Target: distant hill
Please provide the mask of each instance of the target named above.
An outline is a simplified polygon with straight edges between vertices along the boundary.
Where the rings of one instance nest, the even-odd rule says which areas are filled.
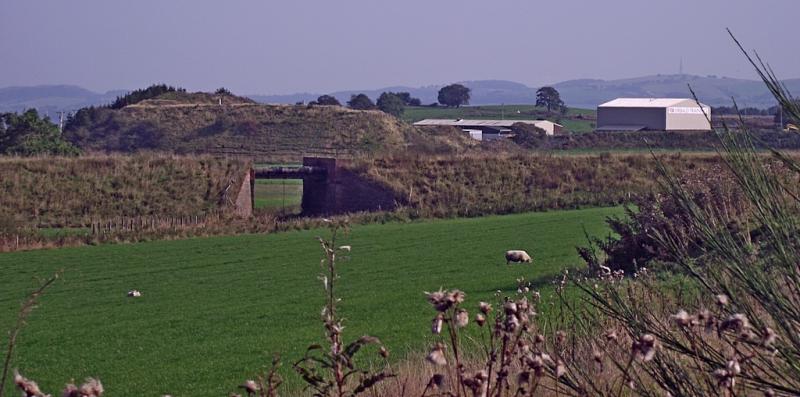
[[[741,107],[754,107],[767,108],[775,105],[775,101],[760,81],[711,76],[681,75],[655,75],[627,79],[613,80],[583,79],[566,81],[554,84],[569,107],[594,108],[599,104],[618,97],[690,97],[689,83],[703,102],[713,106],[731,106],[731,97],[735,98]],[[0,88],[0,112],[21,111],[33,107],[52,116],[58,111],[73,111],[85,106],[111,103],[116,96],[123,95],[128,91],[118,90],[100,94],[75,86],[59,85],[55,86],[18,87]],[[470,105],[525,104],[534,104],[537,88],[510,81],[500,80],[480,80],[460,82],[473,90]],[[404,91],[421,100],[424,105],[437,102],[438,91],[443,85],[432,85],[421,87],[393,86],[376,89],[352,90],[329,93],[345,104],[352,94],[364,93],[374,100],[384,91]],[[292,104],[316,100],[322,93],[298,93],[282,95],[248,95],[252,99],[263,104]],[[791,93],[800,94],[800,79],[792,79],[784,81]]]
[[[558,83],[553,86],[561,93],[562,98],[569,106],[591,108],[609,100],[620,97],[690,97],[689,84],[702,102],[714,106],[730,106],[734,97],[740,107],[753,107],[766,108],[776,105],[775,100],[761,81],[712,76],[678,75],[656,75],[636,78],[606,81],[589,79],[575,80]],[[800,78],[783,81],[791,93],[800,94]]]
[[[583,79],[561,82],[553,85],[561,94],[562,98],[568,106],[580,108],[593,108],[602,103],[618,97],[690,97],[689,83],[703,102],[713,106],[731,106],[731,97],[735,97],[740,107],[754,107],[767,108],[775,105],[775,101],[762,82],[758,81],[723,77],[686,75],[655,75],[628,79],[612,80]],[[520,83],[502,80],[461,81],[460,83],[472,89],[471,105],[523,104],[535,104],[537,89]],[[375,100],[383,91],[403,91],[410,92],[412,96],[420,98],[423,104],[436,103],[438,92],[442,85],[413,88],[401,86],[367,90],[343,91],[331,93],[344,104],[355,93],[364,93]],[[291,103],[315,100],[320,94],[306,94],[266,96],[256,95],[249,97],[261,103]],[[793,79],[784,81],[790,92],[800,94],[800,79]]]
[[[10,87],[0,88],[0,112],[21,112],[34,107],[42,114],[48,114],[55,119],[55,114],[60,111],[71,112],[87,106],[107,104],[113,102],[117,96],[123,95],[128,91],[122,90],[117,90],[104,93],[96,93],[74,85],[41,85],[43,86],[20,87]]]
[[[514,104],[535,104],[536,89],[516,82],[501,80],[481,80],[460,82],[473,90],[470,105]],[[412,96],[420,99],[423,104],[429,104],[437,102],[438,92],[444,85],[433,85],[422,87],[395,86],[373,89],[340,91],[328,94],[334,96],[344,105],[353,94],[363,93],[375,100],[384,92],[409,92]],[[279,95],[249,95],[250,98],[262,103],[287,104],[293,104],[300,101],[307,102],[315,100],[322,94],[301,93],[303,94]]]

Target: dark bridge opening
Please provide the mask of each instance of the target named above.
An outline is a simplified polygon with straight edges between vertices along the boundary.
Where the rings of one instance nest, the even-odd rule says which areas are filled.
[[[302,179],[303,183],[302,204],[302,215],[314,216],[321,215],[332,215],[352,212],[390,210],[394,209],[396,205],[393,193],[387,189],[354,173],[346,168],[347,160],[328,158],[304,157],[302,167],[267,167],[254,169],[252,175],[254,179]]]

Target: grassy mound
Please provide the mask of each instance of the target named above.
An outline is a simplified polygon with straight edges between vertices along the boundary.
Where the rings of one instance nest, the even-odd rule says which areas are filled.
[[[454,150],[467,145],[467,138],[454,131],[450,131],[451,138],[428,141],[420,130],[380,111],[359,111],[337,106],[306,106],[260,105],[246,99],[233,96],[198,93],[172,92],[116,110],[107,108],[84,109],[69,122],[66,129],[67,138],[80,147],[89,151],[130,152],[144,149],[180,153],[202,153],[257,156],[282,155],[298,158],[304,154],[331,156],[404,150],[411,148],[427,151]]]

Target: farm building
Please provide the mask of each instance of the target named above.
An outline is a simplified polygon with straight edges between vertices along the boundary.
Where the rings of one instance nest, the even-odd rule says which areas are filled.
[[[565,131],[562,125],[546,120],[499,120],[455,119],[424,119],[413,124],[416,126],[453,126],[461,129],[475,139],[480,140],[492,140],[511,136],[512,131],[511,126],[516,123],[531,124],[545,131],[546,135],[554,135],[561,134]]]
[[[598,106],[597,113],[597,131],[631,131],[648,130],[671,131],[707,131],[711,129],[709,121],[711,114],[711,108],[692,99],[678,98],[618,98]]]

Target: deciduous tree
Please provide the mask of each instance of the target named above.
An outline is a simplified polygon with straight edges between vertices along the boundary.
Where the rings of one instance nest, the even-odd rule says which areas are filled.
[[[353,109],[360,110],[366,110],[375,109],[375,105],[373,101],[366,95],[362,93],[356,95],[352,95],[350,101],[347,102],[348,106]]]
[[[380,96],[377,102],[377,105],[380,110],[384,112],[392,115],[396,117],[400,117],[404,111],[406,103],[401,97],[394,93],[388,92],[383,92]]]
[[[537,91],[536,107],[546,107],[549,112],[553,110],[564,112],[566,109],[565,103],[561,100],[559,92],[553,87],[546,86],[541,88]]]
[[[468,88],[460,84],[451,84],[440,89],[438,95],[438,102],[446,106],[457,107],[469,104],[471,90]]]
[[[341,103],[334,97],[330,95],[322,95],[316,100],[316,104],[320,105],[333,106],[341,106]]]

